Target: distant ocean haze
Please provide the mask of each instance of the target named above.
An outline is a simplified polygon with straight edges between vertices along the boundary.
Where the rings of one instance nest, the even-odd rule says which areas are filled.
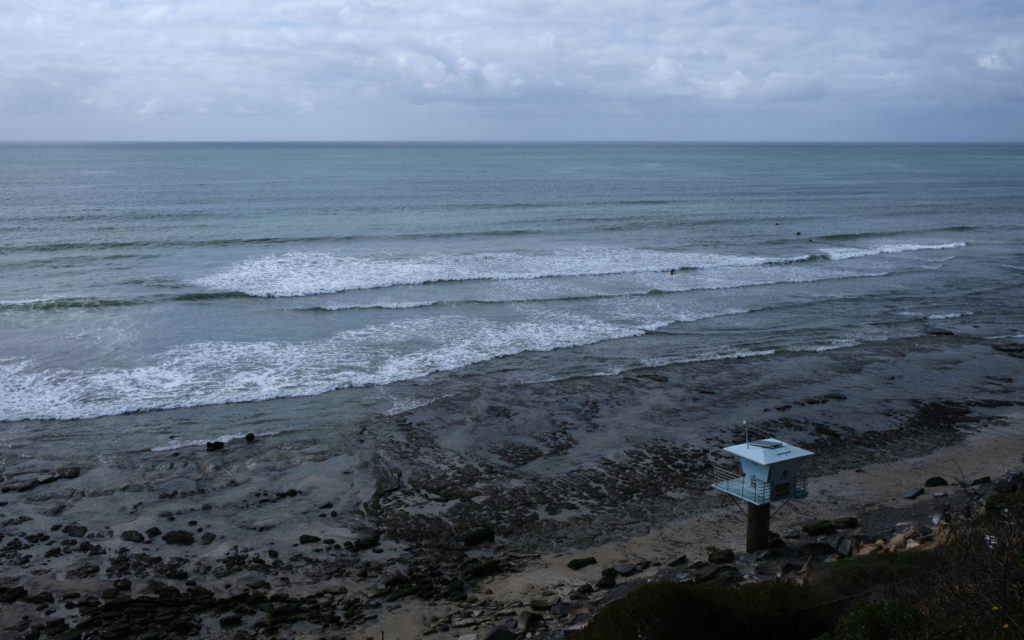
[[[1020,145],[326,144],[0,144],[0,271],[0,421],[0,443],[23,421],[84,419],[138,412],[315,396],[341,389],[371,389],[384,398],[395,384],[421,380],[418,397],[393,398],[396,409],[444,393],[444,386],[496,365],[513,381],[538,381],[608,374],[646,366],[843,349],[931,336],[937,329],[993,338],[1021,333],[1024,261],[1024,146]]]

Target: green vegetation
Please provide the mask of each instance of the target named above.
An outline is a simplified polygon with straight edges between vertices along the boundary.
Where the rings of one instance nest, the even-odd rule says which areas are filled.
[[[992,499],[981,513],[955,519],[937,535],[941,544],[930,549],[864,556],[815,566],[801,586],[789,581],[742,585],[736,588],[687,585],[667,581],[645,585],[603,609],[576,637],[585,640],[663,640],[678,638],[739,638],[754,640],[904,640],[1024,638],[1024,492]]]
[[[703,638],[812,638],[832,628],[836,624],[814,590],[785,581],[744,585],[737,588],[696,586],[665,581],[645,585],[603,609],[578,636],[582,640],[639,640],[673,640],[680,637]]]

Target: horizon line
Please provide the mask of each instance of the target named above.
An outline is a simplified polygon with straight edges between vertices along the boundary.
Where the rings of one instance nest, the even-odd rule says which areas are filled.
[[[375,139],[341,139],[325,140],[303,139],[253,139],[245,140],[223,139],[188,139],[176,140],[154,139],[99,139],[77,140],[21,139],[0,139],[0,144],[56,144],[60,145],[89,144],[322,144],[408,145],[415,144],[466,145],[482,145],[591,144],[700,145],[704,144],[717,145],[931,145],[1024,144],[1024,140],[813,140],[685,140],[613,139],[536,139],[526,140],[492,139],[461,140],[455,139],[419,139],[397,140]]]

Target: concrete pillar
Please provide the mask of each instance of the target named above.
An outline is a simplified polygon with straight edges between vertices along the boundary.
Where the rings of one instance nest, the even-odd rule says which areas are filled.
[[[752,552],[761,549],[766,549],[769,545],[770,504],[756,505],[752,503],[748,504],[746,539],[746,552]]]

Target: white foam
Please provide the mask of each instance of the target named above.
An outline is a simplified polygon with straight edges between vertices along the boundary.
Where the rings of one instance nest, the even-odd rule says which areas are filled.
[[[125,369],[67,370],[41,369],[29,361],[0,362],[0,420],[87,418],[128,412],[316,394],[343,387],[375,385],[410,379],[524,351],[544,351],[641,334],[642,330],[566,313],[540,313],[530,321],[504,322],[457,316],[407,320],[344,332],[324,341],[292,344],[215,342],[198,343],[176,348],[155,356],[148,364]]]
[[[251,296],[290,297],[446,281],[535,279],[545,277],[602,275],[723,266],[745,266],[763,264],[770,261],[765,258],[618,248],[591,247],[543,252],[486,252],[466,254],[436,254],[417,257],[369,258],[305,252],[299,252],[255,258],[232,266],[225,271],[195,280],[192,284],[214,290],[241,292]]]
[[[659,367],[674,364],[683,364],[725,360],[742,359],[746,358],[770,356],[777,352],[773,349],[765,350],[744,350],[733,352],[704,354],[697,356],[682,358],[675,358],[669,357],[648,359],[643,361],[643,365],[649,367]],[[608,375],[615,375],[626,370],[621,369],[610,372]]]
[[[914,244],[885,245],[871,248],[833,248],[825,249],[824,253],[832,260],[843,260],[887,254],[892,254],[915,251],[952,249],[967,246],[963,241],[951,243],[930,245]]]
[[[797,349],[800,350],[819,352],[824,352],[851,347],[856,346],[859,341],[852,339],[837,339],[827,344],[817,345],[813,345],[804,349]]]
[[[904,317],[934,320],[942,320],[955,319],[973,315],[973,312],[960,312],[938,313],[928,314],[921,312],[916,312],[904,311],[897,314]]]

